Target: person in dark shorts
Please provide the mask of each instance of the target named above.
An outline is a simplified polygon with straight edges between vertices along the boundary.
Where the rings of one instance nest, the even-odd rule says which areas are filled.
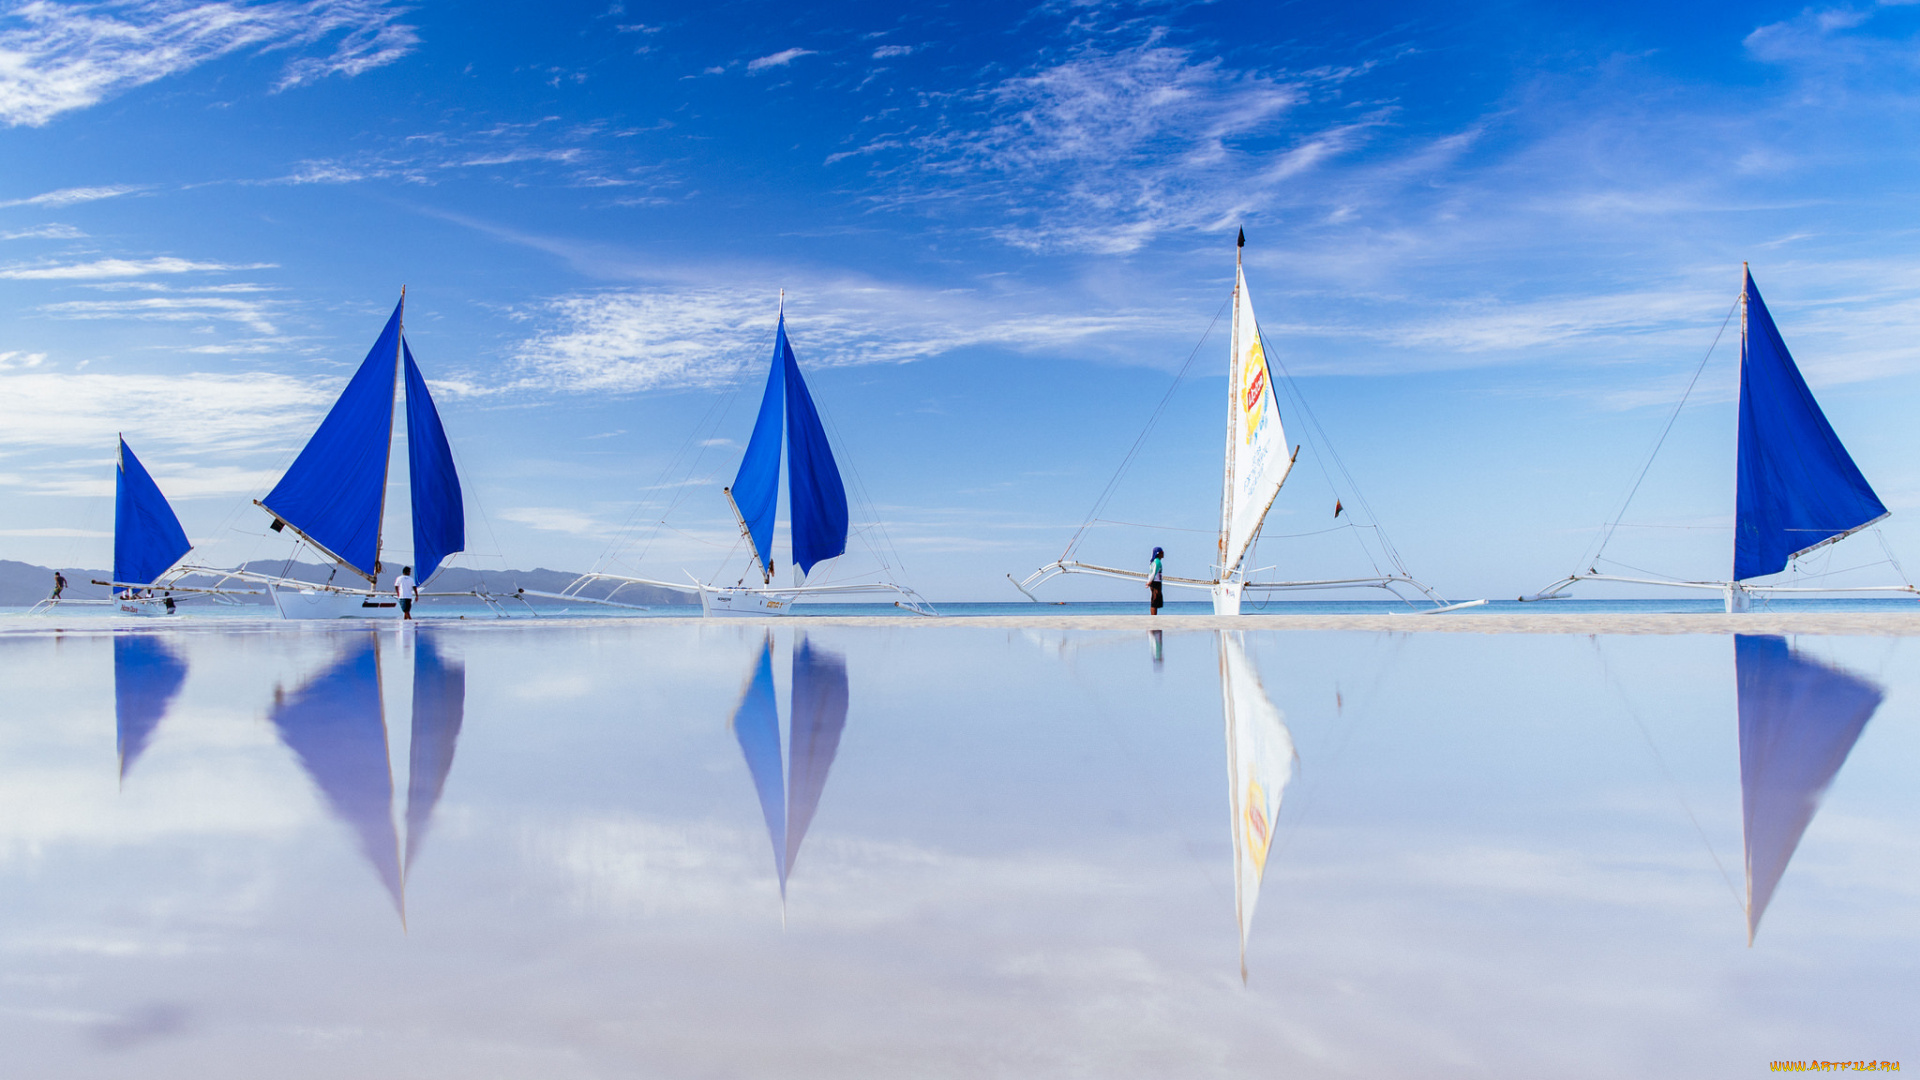
[[[54,574],[54,588],[50,598],[53,600],[59,600],[68,582],[60,572],[56,570]]]
[[[411,610],[416,594],[416,586],[411,574],[413,569],[409,566],[404,566],[400,575],[395,580],[395,590],[402,613],[403,620],[411,620]]]
[[[1150,614],[1156,615],[1163,604],[1163,549],[1156,546],[1153,550],[1148,583],[1150,598]]]

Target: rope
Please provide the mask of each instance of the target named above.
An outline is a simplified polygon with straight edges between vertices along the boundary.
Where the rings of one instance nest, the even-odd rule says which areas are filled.
[[[1060,561],[1068,561],[1087,531],[1116,492],[1119,484],[1190,369],[1201,348],[1232,301],[1230,295],[1219,308],[1170,385],[1113,475],[1103,489],[1083,523],[1074,534],[1060,556]]]
[[[1670,415],[1667,422],[1614,520],[1602,532],[1598,545],[1591,555],[1580,560],[1590,564],[1599,559],[1627,511],[1698,381],[1740,302],[1738,298],[1730,308],[1705,355],[1693,374],[1683,394]]]

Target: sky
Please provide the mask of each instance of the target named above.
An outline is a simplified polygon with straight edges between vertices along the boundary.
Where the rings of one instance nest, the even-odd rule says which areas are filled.
[[[738,578],[746,562],[725,498],[764,379],[782,289],[793,342],[854,493],[856,534],[834,580],[886,574],[936,600],[1019,600],[1010,582],[1075,547],[1084,560],[1135,567],[1162,544],[1171,574],[1207,577],[1218,527],[1229,296],[1237,229],[1269,356],[1284,366],[1282,416],[1301,453],[1252,564],[1270,577],[1352,577],[1400,563],[1450,598],[1518,596],[1582,566],[1721,579],[1730,565],[1738,322],[1721,332],[1746,262],[1840,436],[1894,516],[1801,567],[1854,584],[1899,582],[1898,557],[1920,560],[1920,492],[1909,419],[1920,405],[1920,259],[1914,255],[1920,8],[1905,5],[1095,4],[390,4],[373,1],[0,4],[0,558],[78,567],[111,561],[114,432],[122,432],[173,502],[203,561],[220,565],[293,554],[257,507],[379,333],[404,284],[409,341],[436,395],[466,488],[472,568],[606,569],[668,580]],[[1135,599],[1136,585],[1085,580],[1049,584],[1046,599]],[[1672,427],[1598,565],[1591,555],[1671,419]],[[405,497],[390,494],[386,551],[406,558]]]

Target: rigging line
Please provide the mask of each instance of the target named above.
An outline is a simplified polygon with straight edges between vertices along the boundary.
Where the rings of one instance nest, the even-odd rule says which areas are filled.
[[[1263,356],[1279,366],[1291,397],[1299,405],[1301,413],[1308,421],[1309,431],[1317,435],[1319,445],[1333,461],[1351,493],[1376,529],[1376,537],[1388,559],[1402,575],[1411,577],[1383,528],[1379,526],[1379,517],[1350,473],[1328,434],[1280,354],[1268,347],[1263,334],[1256,321],[1255,332],[1261,341]],[[1379,573],[1379,564],[1363,542],[1362,548],[1375,571]],[[1318,464],[1331,489],[1335,486],[1323,461]]]
[[[1680,399],[1676,404],[1652,450],[1630,490],[1612,524],[1604,528],[1592,556],[1581,561],[1598,560],[1628,509],[1671,431],[1731,320],[1733,314],[1739,308],[1741,300],[1737,298],[1731,306],[1706,353],[1697,367]]]
[[[1218,529],[1201,529],[1181,528],[1161,525],[1137,523],[1110,519],[1099,518],[1091,520],[1088,524],[1103,524],[1150,529],[1157,531],[1168,531],[1217,535]]]
[[[1218,309],[1133,443],[1113,475],[1103,489],[1082,525],[1075,533],[1063,551],[1059,561],[1069,559],[1093,520],[1097,518],[1110,499],[1177,390],[1184,380],[1194,361],[1221,316],[1226,311],[1232,300],[1230,295]]]
[[[1604,678],[1620,700],[1628,715],[1640,732],[1675,798],[1694,827],[1740,910],[1745,914],[1746,906],[1706,832],[1686,800],[1678,782],[1664,760],[1649,730],[1634,706],[1623,685],[1611,668],[1597,638],[1593,640],[1593,649],[1599,658]]]
[[[816,409],[825,419],[835,441],[848,451],[846,465],[853,475],[856,497],[866,515],[872,519],[874,529],[878,531],[887,551],[882,552],[864,531],[857,533],[890,579],[896,564],[903,577],[908,570],[869,494],[848,442],[843,435],[830,409],[815,399]]]
[[[1871,531],[1887,556],[1887,561],[1893,565],[1903,584],[1912,587],[1912,583],[1905,573],[1903,568],[1898,561],[1891,548],[1887,543],[1881,530],[1875,527]]]
[[[670,477],[676,474],[690,451],[694,451],[691,461],[687,462],[685,479],[689,480],[698,469],[706,446],[702,445],[723,419],[742,388],[742,382],[736,379],[731,387],[712,401],[701,418],[690,430],[685,440],[663,467],[653,489],[657,490],[666,486]],[[596,573],[606,563],[623,561],[622,554],[629,546],[642,525],[640,517],[646,503],[637,501],[619,530],[613,536],[591,570]],[[657,526],[641,545],[635,557],[636,563],[644,559],[660,532]],[[657,522],[663,524],[665,518],[685,496],[685,489],[690,485],[682,484]]]

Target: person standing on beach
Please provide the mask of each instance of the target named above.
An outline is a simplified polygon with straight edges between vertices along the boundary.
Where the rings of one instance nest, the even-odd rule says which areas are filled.
[[[64,589],[67,585],[67,580],[57,569],[54,574],[54,589],[50,598],[56,601],[60,599]]]
[[[402,613],[403,620],[411,620],[411,608],[416,596],[416,587],[411,575],[412,570],[411,566],[404,566],[400,575],[395,580],[394,586]]]
[[[1156,615],[1163,604],[1163,548],[1154,547],[1152,554],[1148,583],[1150,598],[1150,615]]]

